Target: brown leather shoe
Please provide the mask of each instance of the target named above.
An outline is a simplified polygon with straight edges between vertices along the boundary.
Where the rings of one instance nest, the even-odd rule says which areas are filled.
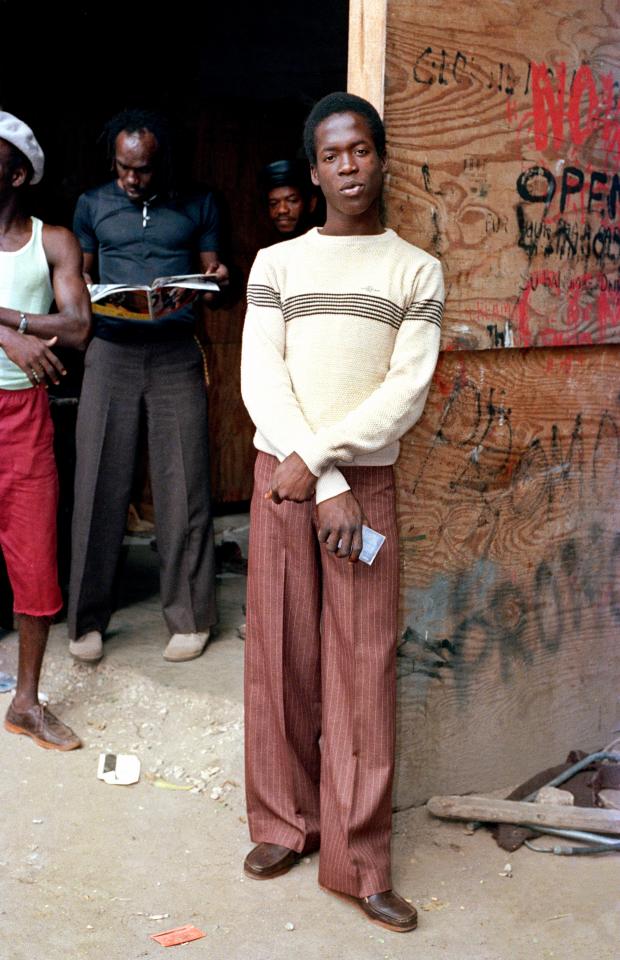
[[[367,897],[359,898],[345,894],[322,887],[328,892],[333,893],[353,903],[363,911],[371,921],[394,932],[409,932],[417,927],[417,912],[414,907],[398,894],[391,890],[371,895]]]
[[[82,742],[70,728],[62,722],[43,704],[37,704],[22,713],[16,711],[12,702],[8,709],[4,723],[5,729],[11,733],[28,735],[42,748],[66,751],[76,749],[82,746]]]
[[[301,855],[287,847],[266,842],[262,842],[253,848],[244,860],[244,873],[254,879],[271,879],[287,873],[300,859]]]

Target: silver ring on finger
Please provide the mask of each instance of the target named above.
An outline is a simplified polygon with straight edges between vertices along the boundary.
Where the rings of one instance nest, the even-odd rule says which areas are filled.
[[[40,383],[40,378],[36,371],[33,368],[31,371],[31,376],[34,380],[37,385]]]

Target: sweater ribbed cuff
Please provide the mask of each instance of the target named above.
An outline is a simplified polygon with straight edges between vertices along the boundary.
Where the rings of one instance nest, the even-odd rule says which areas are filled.
[[[325,500],[332,498],[350,489],[350,487],[343,475],[336,467],[331,467],[320,476],[317,482],[315,498],[317,505]]]
[[[309,438],[296,444],[295,451],[301,458],[312,473],[316,476],[321,476],[330,465],[329,459],[314,438]]]

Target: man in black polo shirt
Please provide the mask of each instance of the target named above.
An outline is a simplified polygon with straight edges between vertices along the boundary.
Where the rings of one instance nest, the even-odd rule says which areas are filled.
[[[69,613],[70,652],[78,660],[94,662],[102,657],[102,639],[111,616],[114,579],[127,516],[142,412],[146,415],[149,456],[157,530],[163,614],[171,635],[163,656],[170,660],[189,660],[203,653],[215,620],[213,537],[210,509],[206,396],[201,352],[194,339],[194,312],[190,305],[156,323],[129,322],[95,315],[95,334],[87,353],[77,429],[77,458]],[[180,195],[175,191],[169,133],[164,119],[147,111],[133,110],[116,115],[106,126],[106,137],[116,179],[79,197],[73,226],[83,252],[84,272],[88,281],[97,271],[100,283],[150,283],[157,277],[196,272],[196,267],[225,281],[228,272],[218,258],[218,215],[212,195]]]

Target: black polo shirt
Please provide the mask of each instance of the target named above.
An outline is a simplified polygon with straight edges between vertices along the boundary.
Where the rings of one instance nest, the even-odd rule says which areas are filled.
[[[217,251],[219,218],[213,194],[194,195],[174,201],[156,195],[145,202],[132,200],[114,181],[80,195],[76,208],[73,228],[82,250],[98,256],[99,283],[149,284],[158,277],[199,272],[198,253],[205,251]],[[179,339],[192,335],[195,314],[190,306],[158,322],[132,322],[94,315],[95,336],[118,342],[146,342]]]

